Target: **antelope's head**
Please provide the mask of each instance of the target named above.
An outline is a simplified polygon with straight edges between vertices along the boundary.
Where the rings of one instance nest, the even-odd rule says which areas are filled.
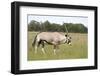
[[[68,33],[68,30],[65,24],[66,34],[65,35],[66,39],[66,43],[70,45],[71,45],[71,38]]]
[[[69,35],[65,35],[66,39],[66,43],[70,45],[72,45],[71,42],[71,37]]]

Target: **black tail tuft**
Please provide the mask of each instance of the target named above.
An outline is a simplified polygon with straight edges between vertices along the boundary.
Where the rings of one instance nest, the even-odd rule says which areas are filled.
[[[35,46],[37,35],[36,35],[33,42],[32,41],[32,46]]]

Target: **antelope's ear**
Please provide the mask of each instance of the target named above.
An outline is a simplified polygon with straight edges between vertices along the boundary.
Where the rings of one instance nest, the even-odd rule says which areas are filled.
[[[65,37],[69,36],[67,35],[66,33]]]

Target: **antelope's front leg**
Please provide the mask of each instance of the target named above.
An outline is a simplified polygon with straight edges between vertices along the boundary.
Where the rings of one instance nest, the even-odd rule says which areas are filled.
[[[54,45],[54,55],[56,55],[57,47],[57,45]]]

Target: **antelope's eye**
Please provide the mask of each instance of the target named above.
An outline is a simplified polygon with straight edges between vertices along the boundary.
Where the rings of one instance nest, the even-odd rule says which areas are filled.
[[[65,35],[66,38],[68,35]]]

